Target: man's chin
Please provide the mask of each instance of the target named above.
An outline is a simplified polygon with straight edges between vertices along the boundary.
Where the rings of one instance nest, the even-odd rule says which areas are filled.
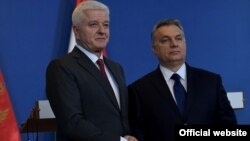
[[[106,45],[100,45],[96,47],[100,50],[104,50],[106,47]]]
[[[98,49],[94,52],[99,53],[103,52],[106,48],[107,47],[98,47]]]

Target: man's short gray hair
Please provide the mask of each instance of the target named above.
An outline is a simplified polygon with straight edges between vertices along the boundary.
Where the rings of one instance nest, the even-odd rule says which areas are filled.
[[[91,10],[95,9],[98,10],[102,10],[106,11],[109,16],[109,10],[108,6],[107,6],[104,4],[100,2],[93,0],[87,0],[82,2],[78,5],[77,6],[74,10],[72,16],[72,24],[74,25],[78,25],[83,20],[85,16],[83,11],[87,10]]]

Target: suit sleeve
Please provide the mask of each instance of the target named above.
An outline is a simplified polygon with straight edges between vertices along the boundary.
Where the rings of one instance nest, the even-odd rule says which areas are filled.
[[[221,124],[237,124],[236,116],[230,104],[230,102],[227,97],[227,94],[223,86],[222,81],[220,75],[218,78],[218,95],[219,99],[218,102],[219,100],[218,106],[219,104],[218,113],[219,120],[218,123]]]
[[[142,114],[140,103],[138,96],[138,93],[136,91],[135,86],[131,85],[128,86],[129,100],[129,121],[131,129],[131,134],[136,137],[139,141],[143,141],[144,139],[143,125],[143,121],[142,117],[144,117],[140,114]]]
[[[111,140],[118,141],[120,137],[116,135],[102,131],[97,127],[90,121],[86,120],[85,114],[82,110],[81,106],[82,106],[79,89],[77,88],[79,87],[76,82],[75,76],[71,73],[70,69],[64,66],[57,61],[52,61],[49,65],[47,69],[46,76],[46,94],[56,118],[59,130],[60,130],[67,136],[74,140],[99,141],[106,141]]]

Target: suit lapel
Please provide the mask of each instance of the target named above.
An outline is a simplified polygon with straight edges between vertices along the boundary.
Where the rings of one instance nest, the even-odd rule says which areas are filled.
[[[125,88],[121,86],[126,86],[125,82],[124,84],[125,81],[121,75],[119,70],[116,69],[118,68],[113,67],[115,66],[111,64],[113,63],[108,60],[109,59],[104,58],[105,63],[108,68],[114,79],[117,84],[118,90],[119,90],[120,104],[120,109],[123,110],[124,110],[125,107],[123,107],[127,104],[125,102],[126,98],[125,96],[127,95],[122,92],[128,91],[123,89]],[[118,106],[117,100],[115,98],[117,105]]]
[[[192,104],[196,103],[195,102],[197,94],[196,93],[197,89],[198,89],[200,88],[196,87],[195,86],[196,81],[193,75],[194,74],[193,71],[192,67],[191,67],[187,64],[186,63],[187,77],[187,98],[186,111],[185,115],[186,115],[185,119],[186,117],[186,120],[189,115],[191,109],[193,109],[192,107],[196,106]]]
[[[168,85],[167,85],[162,73],[159,68],[153,72],[153,76],[151,77],[153,85],[154,85],[154,88],[156,88],[156,93],[158,94],[165,99],[167,104],[171,107],[172,107],[172,108],[176,115],[180,115],[181,118],[181,115],[177,106],[173,98],[169,88]]]
[[[113,91],[108,81],[104,78],[103,77],[96,66],[95,65],[88,57],[77,48],[74,48],[74,50],[72,52],[73,57],[77,59],[76,60],[83,68],[84,69],[97,80],[97,81],[106,92],[107,93],[105,93],[115,107],[115,108],[119,110],[119,107]]]

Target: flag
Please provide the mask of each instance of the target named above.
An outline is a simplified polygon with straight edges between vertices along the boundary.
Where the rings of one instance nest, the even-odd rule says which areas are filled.
[[[73,30],[72,28],[71,31],[70,39],[69,43],[68,52],[71,52],[76,44],[75,37]],[[75,0],[75,6],[76,6],[83,1],[87,1],[85,0]],[[107,57],[107,53],[105,49],[103,52],[103,55]]]
[[[8,94],[4,81],[3,75],[0,69],[0,135],[1,141],[21,141],[20,132],[18,126],[13,109]]]
[[[72,28],[71,30],[70,40],[69,43],[68,52],[71,52],[76,44],[74,33]],[[86,1],[84,0],[75,0],[75,6],[76,6],[83,1]]]

